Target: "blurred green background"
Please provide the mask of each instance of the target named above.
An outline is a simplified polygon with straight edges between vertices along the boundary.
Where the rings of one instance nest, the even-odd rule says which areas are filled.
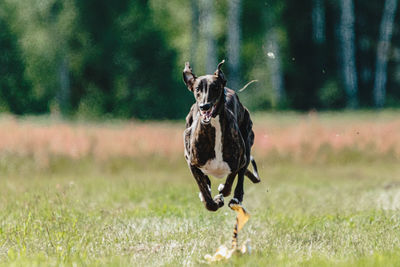
[[[351,0],[262,1],[248,0],[189,0],[120,0],[116,1],[100,0],[5,0],[0,2],[0,111],[18,114],[58,113],[66,116],[138,118],[143,119],[179,119],[184,117],[193,100],[182,81],[181,74],[185,61],[189,61],[197,74],[213,73],[219,60],[226,59],[224,70],[228,79],[228,87],[238,90],[251,80],[259,80],[240,95],[243,102],[252,110],[290,109],[307,110],[375,108],[400,106],[400,32],[396,20],[397,0],[373,1]]]

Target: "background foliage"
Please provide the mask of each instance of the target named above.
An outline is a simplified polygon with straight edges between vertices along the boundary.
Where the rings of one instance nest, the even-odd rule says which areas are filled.
[[[59,112],[65,115],[132,117],[148,119],[183,118],[193,100],[181,81],[181,71],[185,61],[190,60],[196,73],[203,74],[210,71],[208,66],[226,57],[228,63],[232,56],[229,49],[233,46],[239,46],[239,63],[224,68],[229,80],[237,82],[237,86],[242,87],[247,81],[255,79],[260,81],[241,94],[242,101],[253,110],[282,109],[310,110],[315,109],[370,108],[379,105],[374,102],[374,85],[377,54],[381,33],[380,29],[386,1],[346,1],[318,0],[296,1],[292,0],[278,1],[225,0],[217,1],[139,0],[99,1],[57,0],[5,0],[0,3],[0,110],[18,114]],[[400,102],[399,78],[400,58],[400,40],[399,27],[394,22],[389,42],[386,61],[385,106],[398,106]],[[343,61],[345,51],[341,46],[343,42],[351,42],[344,37],[346,32],[355,33],[353,41],[355,68],[357,105],[349,105],[348,85],[342,74],[343,66],[350,63]],[[351,7],[352,3],[354,11],[349,13],[354,20],[353,24],[344,24],[342,14]],[[231,28],[233,13],[229,11],[233,2],[237,3],[238,24]],[[229,42],[228,37],[235,30],[239,35],[239,42]]]

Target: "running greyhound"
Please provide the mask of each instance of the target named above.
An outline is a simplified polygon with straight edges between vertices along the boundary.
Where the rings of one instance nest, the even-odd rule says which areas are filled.
[[[224,198],[230,195],[235,176],[239,176],[234,193],[234,198],[230,200],[229,206],[236,204],[241,204],[244,195],[243,184],[245,175],[254,183],[260,182],[255,160],[250,154],[254,139],[254,133],[252,129],[252,123],[249,112],[240,102],[238,97],[234,91],[226,87],[226,80],[222,71],[224,60],[218,64],[217,69],[213,75],[195,76],[188,62],[186,62],[183,72],[183,79],[188,89],[193,93],[196,100],[186,118],[186,127],[184,134],[185,158],[200,190],[199,197],[209,211],[215,211],[224,205]],[[227,177],[224,185],[220,184],[218,188],[219,194],[212,198],[211,193],[211,183],[208,175],[220,178]],[[249,171],[248,166],[251,161],[253,168],[253,172]]]

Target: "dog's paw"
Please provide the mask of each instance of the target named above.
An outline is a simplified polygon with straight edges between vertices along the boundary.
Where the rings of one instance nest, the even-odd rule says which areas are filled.
[[[224,204],[224,199],[222,194],[219,194],[214,197],[214,201],[218,204],[219,207],[222,207]]]
[[[213,201],[208,201],[210,202],[205,202],[205,206],[207,210],[212,211],[216,211],[220,208],[219,204]]]
[[[228,205],[232,210],[232,206],[235,205],[241,205],[241,204],[237,198],[232,198],[229,203]]]

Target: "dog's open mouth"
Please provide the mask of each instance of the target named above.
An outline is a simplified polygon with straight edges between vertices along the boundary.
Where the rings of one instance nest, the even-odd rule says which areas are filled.
[[[215,105],[213,105],[210,109],[206,111],[202,111],[202,110],[200,111],[201,117],[201,122],[205,124],[208,124],[209,123],[211,119],[215,109]]]

